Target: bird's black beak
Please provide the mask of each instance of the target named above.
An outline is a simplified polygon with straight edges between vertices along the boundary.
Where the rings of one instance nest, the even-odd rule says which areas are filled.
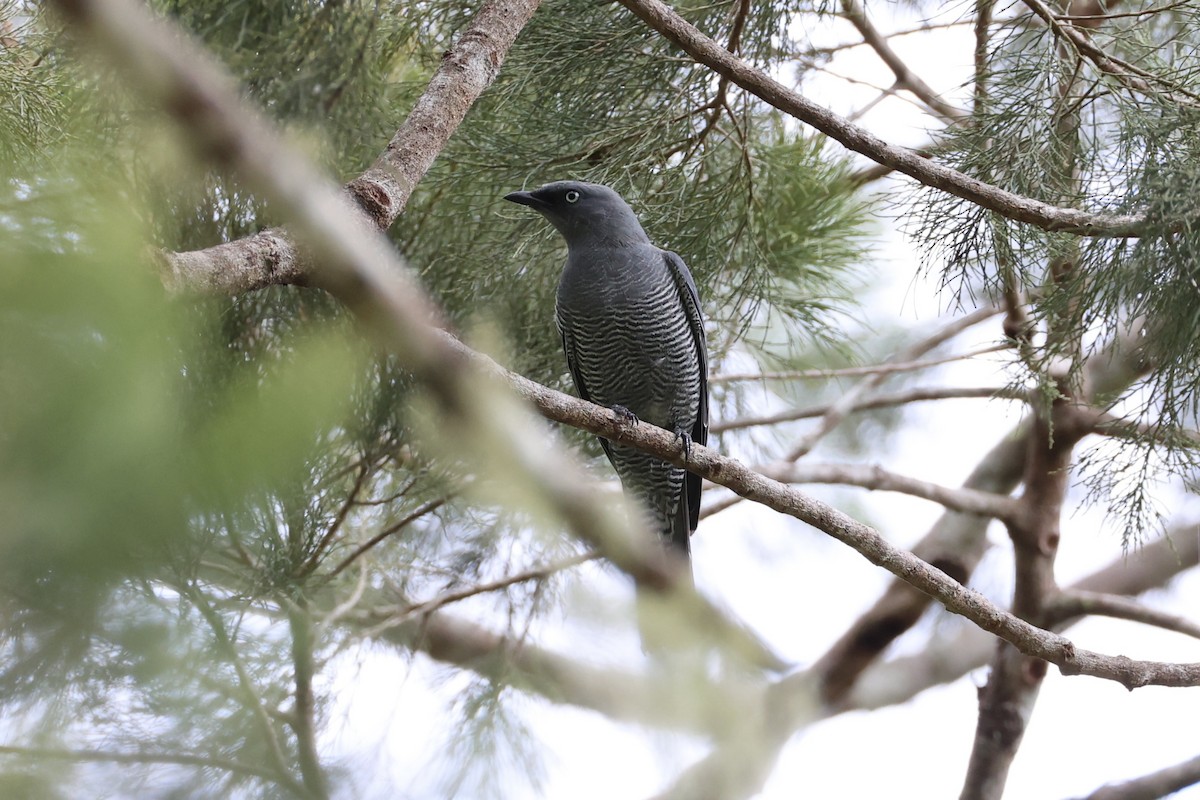
[[[536,197],[532,192],[524,191],[517,191],[505,195],[504,199],[508,201],[538,209],[544,205],[540,198]]]

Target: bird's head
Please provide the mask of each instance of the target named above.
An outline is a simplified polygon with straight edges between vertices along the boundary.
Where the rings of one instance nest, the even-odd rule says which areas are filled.
[[[559,181],[544,185],[532,191],[516,191],[505,196],[506,200],[530,207],[542,214],[560,231],[569,245],[591,243],[615,246],[649,241],[630,206],[613,190],[603,185],[574,181]]]

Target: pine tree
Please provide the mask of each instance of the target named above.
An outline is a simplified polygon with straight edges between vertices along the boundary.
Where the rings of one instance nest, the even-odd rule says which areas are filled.
[[[0,492],[8,533],[0,539],[1,794],[16,796],[393,796],[405,786],[373,759],[389,747],[343,730],[350,685],[382,664],[435,692],[449,719],[429,734],[446,742],[404,781],[428,796],[520,796],[537,791],[545,744],[530,709],[554,702],[703,737],[711,752],[670,777],[665,797],[748,797],[761,789],[792,733],[844,711],[902,702],[991,660],[962,797],[1000,798],[1048,667],[1134,684],[1197,685],[1196,665],[1128,662],[1074,648],[1051,634],[1090,614],[1121,616],[1195,635],[1194,625],[1129,600],[1196,565],[1196,538],[1179,506],[1194,473],[1196,362],[1192,224],[1195,11],[1185,4],[1125,12],[1080,0],[1063,8],[979,4],[947,25],[974,28],[974,75],[961,97],[937,96],[899,57],[866,10],[849,0],[838,9],[781,3],[658,7],[654,0],[482,4],[155,2],[153,13],[200,44],[280,133],[280,164],[297,148],[386,233],[395,286],[415,275],[449,334],[406,339],[402,307],[373,292],[376,265],[339,260],[303,187],[280,188],[224,131],[256,131],[248,111],[228,121],[152,54],[163,31],[140,26],[144,10],[109,1],[59,4],[61,17],[18,3],[0,13],[0,154],[5,165],[0,200]],[[706,453],[690,465],[710,480],[828,533],[894,573],[893,582],[810,668],[792,670],[762,627],[673,584],[628,530],[594,433],[618,434],[662,457],[681,457],[667,433],[628,431],[553,392],[569,386],[552,315],[562,245],[542,226],[502,207],[505,192],[565,177],[611,184],[630,200],[654,240],[687,256],[709,315],[716,450],[762,466],[749,473]],[[921,158],[828,113],[770,75],[818,81],[842,50],[809,33],[837,20],[895,71],[896,84],[940,129]],[[1024,416],[953,490],[875,467],[914,423],[910,402],[987,396]],[[834,484],[902,492],[941,504],[945,513],[908,553],[790,484]],[[948,314],[936,327],[873,322],[872,290],[887,270],[881,225],[903,225]],[[912,383],[941,345],[987,326],[984,351],[1003,359],[1005,384],[971,391]],[[1062,590],[1054,562],[1075,503],[1107,515],[1117,567]],[[657,665],[636,650],[626,576],[663,594],[665,619],[707,656]],[[1011,541],[1015,590],[993,604],[963,590],[984,556],[993,519]],[[971,622],[941,625],[908,661],[887,651],[934,599]],[[849,491],[820,496],[892,537],[898,521]],[[714,516],[738,498],[714,489],[700,536],[755,538]],[[533,425],[513,390],[558,425]],[[108,29],[94,8],[121,8],[126,23]],[[907,10],[930,38],[937,26],[920,6]],[[394,730],[427,725],[398,707]],[[846,148],[887,168],[862,169]],[[596,485],[572,477],[581,458]],[[1083,790],[1105,777],[1075,776]]]

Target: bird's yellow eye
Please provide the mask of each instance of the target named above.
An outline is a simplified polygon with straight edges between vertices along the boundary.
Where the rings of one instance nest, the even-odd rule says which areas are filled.
[[[580,193],[575,190],[569,190],[564,194],[565,200],[569,203],[574,203],[578,201],[580,197]]]

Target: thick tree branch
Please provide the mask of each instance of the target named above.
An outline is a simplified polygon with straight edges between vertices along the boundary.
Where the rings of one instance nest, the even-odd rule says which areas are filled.
[[[768,691],[767,700],[774,712],[763,719],[764,728],[753,735],[754,748],[718,748],[691,767],[670,789],[656,797],[689,800],[697,796],[744,797],[758,792],[774,761],[795,730],[823,718],[854,710],[869,710],[907,702],[926,689],[951,682],[984,665],[995,650],[995,639],[976,626],[962,626],[957,635],[931,640],[918,654],[871,664],[858,680],[843,681],[851,690],[834,705],[825,704],[815,713],[811,707],[814,680],[827,688],[838,678],[829,668],[854,667],[852,660],[827,657],[806,671],[777,681]],[[1195,567],[1200,559],[1200,538],[1194,525],[1188,524],[1173,529],[1170,535],[1129,556],[1124,556],[1072,585],[1068,591],[1084,589],[1135,595],[1164,585],[1181,572]],[[696,787],[727,786],[725,794],[705,793]],[[865,640],[872,635],[864,628],[862,650],[876,652]],[[1062,621],[1060,628],[1068,628],[1079,618]]]
[[[491,0],[485,3],[443,58],[429,85],[375,163],[345,187],[378,230],[386,230],[404,210],[414,188],[431,166],[481,93],[493,82],[517,36],[537,8],[541,0]],[[170,289],[233,295],[275,284],[309,284],[313,267],[310,256],[285,229],[270,229],[245,238],[193,252],[156,254]]]
[[[845,709],[871,709],[905,702],[926,689],[949,682],[985,665],[995,649],[995,640],[977,628],[964,626],[957,635],[933,641],[918,654],[871,665],[845,696]],[[1121,555],[1108,565],[1072,584],[1065,592],[1085,591],[1105,594],[1135,596],[1165,585],[1180,573],[1195,568],[1200,561],[1200,536],[1194,523],[1176,526],[1164,537],[1128,555]],[[1064,630],[1080,620],[1076,618],[1056,620],[1054,630]]]
[[[852,150],[906,174],[926,185],[946,192],[1014,220],[1030,224],[1048,231],[1072,233],[1083,236],[1122,238],[1139,236],[1145,232],[1147,221],[1144,215],[1118,215],[1098,214],[1054,206],[1009,192],[928,160],[910,150],[892,145],[796,93],[740,59],[702,33],[659,0],[619,0],[625,7],[696,60],[773,106],[808,124]]]
[[[857,677],[871,666],[889,644],[918,621],[931,599],[900,579],[893,582],[872,608],[863,614],[815,666],[822,680],[822,697],[827,704],[838,704],[854,688]],[[913,549],[914,554],[966,584],[986,549],[986,532],[990,519],[948,510]],[[1082,396],[1091,404],[1114,395],[1145,373],[1149,366],[1142,354],[1142,324],[1133,323],[1113,337],[1107,346],[1090,358],[1084,366]],[[1008,495],[1019,485],[1024,468],[1028,420],[1010,431],[985,455],[965,481],[963,487],[999,495]],[[1129,574],[1123,571],[1105,580],[1116,580]],[[956,659],[958,652],[947,653],[946,659]],[[1137,593],[1130,589],[1121,589],[1121,593]]]

